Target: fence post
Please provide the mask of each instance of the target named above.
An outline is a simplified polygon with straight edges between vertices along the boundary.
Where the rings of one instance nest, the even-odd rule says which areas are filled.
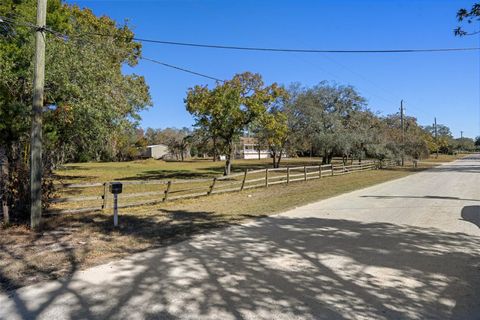
[[[240,191],[243,191],[247,175],[248,169],[245,169],[244,175],[241,186]]]
[[[304,181],[308,180],[307,179],[307,169],[305,165],[304,167]]]
[[[319,179],[323,178],[322,177],[322,171],[321,167],[323,166],[319,165]]]
[[[168,196],[171,186],[172,182],[170,181],[168,181],[166,191],[165,189],[165,193],[163,201],[166,202],[168,200]]]
[[[216,182],[217,178],[215,177],[214,176],[212,183],[208,192],[207,191],[207,195],[210,195],[212,192]]]
[[[333,164],[330,164],[331,168],[331,176],[334,176],[334,168]]]
[[[287,184],[289,184],[290,180],[290,167],[287,167]]]
[[[105,182],[104,185],[104,189],[102,198],[103,200],[102,209],[104,209],[104,210],[108,208],[108,188],[109,182]]]
[[[265,187],[268,187],[268,168],[266,168],[265,175]]]

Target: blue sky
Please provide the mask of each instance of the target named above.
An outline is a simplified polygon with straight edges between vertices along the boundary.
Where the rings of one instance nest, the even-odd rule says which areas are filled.
[[[401,0],[287,1],[155,0],[146,1],[109,0],[87,1],[70,0],[66,2],[89,8],[98,15],[107,15],[122,24],[126,19],[138,37],[172,41],[249,46],[330,49],[391,49],[414,48],[480,47],[480,36],[455,38],[452,31],[457,24],[455,14],[459,8],[472,6],[474,0]],[[266,83],[276,82],[283,84],[298,82],[308,86],[324,80],[353,85],[369,102],[370,109],[386,114],[397,112],[401,98],[405,100],[406,114],[417,117],[421,124],[431,124],[436,116],[438,122],[449,126],[456,137],[462,131],[469,137],[480,135],[480,79],[480,52],[393,54],[305,54],[262,52],[248,52],[180,47],[145,43],[143,47],[144,56],[223,79],[231,78],[235,73],[249,71],[261,73]],[[155,128],[191,126],[193,122],[183,103],[187,89],[197,84],[214,85],[213,81],[166,68],[147,61],[141,61],[132,71],[145,77],[150,87],[154,106],[142,114],[142,126]]]

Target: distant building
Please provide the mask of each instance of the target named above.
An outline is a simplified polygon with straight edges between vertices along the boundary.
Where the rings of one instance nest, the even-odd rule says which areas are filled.
[[[146,147],[146,150],[143,155],[146,158],[162,159],[166,156],[170,155],[169,147],[163,144],[158,144],[156,145],[150,145]]]
[[[263,149],[259,146],[256,138],[250,137],[241,137],[238,144],[236,146],[235,154],[235,158],[240,159],[265,159],[271,157],[269,150]]]

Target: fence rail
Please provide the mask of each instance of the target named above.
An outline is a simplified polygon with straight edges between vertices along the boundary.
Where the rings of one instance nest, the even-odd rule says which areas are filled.
[[[119,208],[124,208],[164,202],[230,192],[235,192],[253,188],[266,187],[279,184],[287,184],[295,182],[349,174],[362,171],[395,166],[396,162],[392,160],[386,160],[381,162],[367,161],[358,164],[342,165],[325,165],[272,168],[253,170],[247,170],[241,173],[207,179],[173,180],[120,181],[124,185],[123,193],[119,195]],[[113,197],[109,192],[110,181],[102,183],[70,184],[62,184],[57,187],[61,197],[50,200],[51,206],[49,210],[50,214],[76,213],[105,210],[111,207],[110,201]]]

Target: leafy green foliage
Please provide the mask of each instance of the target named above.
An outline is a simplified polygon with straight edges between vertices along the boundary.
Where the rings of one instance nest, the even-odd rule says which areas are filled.
[[[467,24],[472,24],[472,23],[480,21],[480,3],[476,3],[468,10],[464,8],[460,9],[457,13],[457,20],[460,22],[467,22]],[[480,33],[480,31],[472,32],[465,31],[462,27],[458,26],[458,27],[454,29],[454,33],[456,36],[460,36],[473,35],[479,33]]]
[[[68,35],[67,39],[47,32],[44,127],[47,150],[56,150],[54,162],[70,160],[78,160],[82,157],[99,160],[108,151],[111,142],[115,140],[116,129],[121,128],[125,119],[129,121],[138,119],[138,112],[150,104],[150,98],[148,89],[143,78],[134,74],[124,75],[121,70],[124,65],[135,66],[140,52],[140,44],[131,41],[133,34],[127,26],[117,27],[115,22],[107,17],[97,17],[89,10],[65,4],[58,0],[52,0],[48,2],[47,25],[51,28]],[[0,114],[5,121],[0,126],[0,143],[9,145],[28,135],[30,106],[32,93],[33,69],[34,32],[31,28],[12,24],[0,37],[1,54],[0,69]],[[35,21],[35,1],[31,0],[18,1],[6,0],[0,6],[0,14],[18,21]],[[116,37],[106,37],[87,35],[89,32],[113,35]]]
[[[139,119],[138,112],[151,104],[148,87],[143,78],[132,73],[127,75],[121,71],[126,66],[135,67],[141,51],[140,44],[132,41],[133,33],[127,26],[119,26],[107,16],[97,17],[89,10],[66,4],[59,0],[48,0],[47,23],[48,27],[68,36],[46,32],[46,69],[43,123],[44,166],[46,175],[56,164],[72,160],[80,161],[124,158],[126,153],[119,153],[124,138],[120,135],[135,128],[135,121]],[[22,185],[28,185],[28,164],[30,118],[32,99],[34,41],[34,29],[23,24],[36,22],[36,0],[1,0],[0,5],[0,15],[10,19],[0,23],[0,147],[5,148],[11,169],[10,180],[12,199],[28,205],[28,192]],[[109,34],[114,37],[95,36],[87,33]]]
[[[231,161],[232,161],[235,140],[239,138],[247,126],[266,113],[270,105],[275,103],[282,96],[283,90],[276,84],[265,86],[260,75],[247,72],[235,75],[231,80],[221,83],[217,83],[216,88],[210,89],[206,86],[196,86],[188,90],[185,101],[187,109],[194,117],[196,122],[196,126],[203,129],[226,156],[225,175],[230,174]]]
[[[341,86],[322,82],[313,87],[301,89],[296,88],[297,92],[293,93],[294,98],[287,114],[294,118],[289,122],[293,125],[295,132],[301,136],[300,140],[307,140],[302,144],[316,150],[322,155],[324,163],[330,163],[334,154],[349,154],[354,145],[348,145],[352,142],[349,127],[354,124],[351,120],[354,115],[362,110],[365,105],[365,99],[358,94],[352,86]]]
[[[382,117],[369,110],[366,106],[366,100],[351,86],[342,86],[322,82],[317,85],[309,88],[304,88],[297,84],[292,85],[288,90],[290,99],[283,109],[287,117],[287,123],[289,128],[290,154],[294,149],[300,154],[308,153],[322,156],[323,163],[329,163],[333,156],[342,156],[345,163],[348,158],[361,160],[366,157],[373,157],[381,160],[387,158],[399,158],[404,154],[409,158],[425,158],[436,149],[436,143],[431,132],[419,126],[416,119],[412,117],[405,117],[404,121],[405,133],[402,134],[401,120],[399,114],[390,115]],[[438,129],[442,135],[451,140],[451,134],[448,127],[439,125]]]

